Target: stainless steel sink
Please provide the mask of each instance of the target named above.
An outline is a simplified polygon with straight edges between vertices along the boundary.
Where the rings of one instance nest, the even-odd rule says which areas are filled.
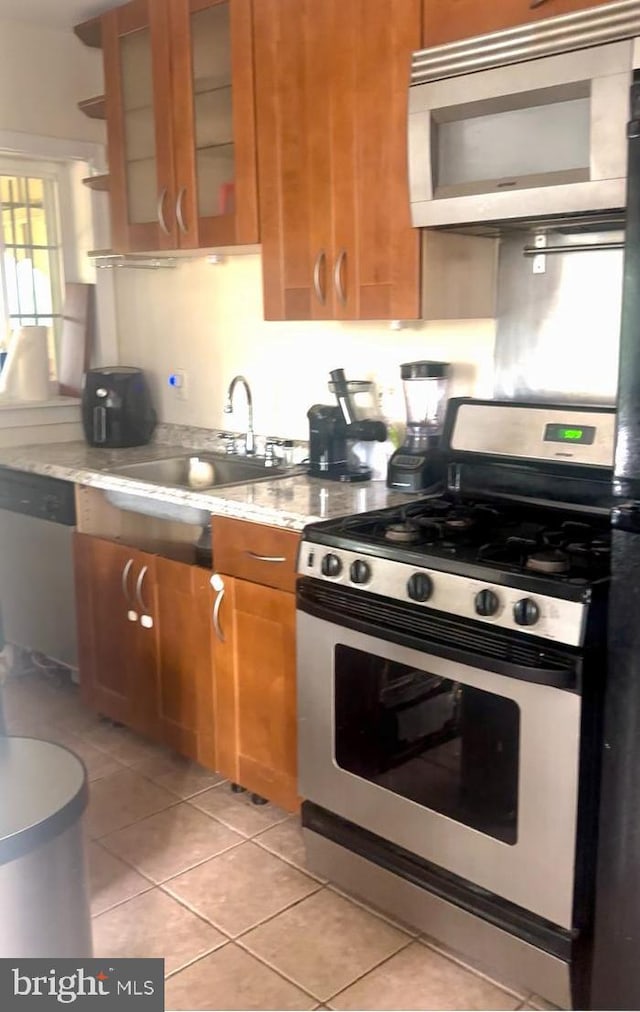
[[[259,480],[269,480],[284,476],[289,472],[281,468],[266,466],[263,458],[251,458],[205,453],[207,454],[193,454],[114,467],[112,471],[116,474],[156,484],[195,490],[247,483]],[[210,481],[206,472],[211,469]],[[194,468],[193,460],[198,461]]]
[[[267,465],[264,458],[257,457],[249,458],[223,454],[191,452],[169,458],[145,461],[111,468],[111,473],[150,484],[196,491],[205,491],[226,486],[249,484],[288,476],[296,471]],[[208,510],[182,503],[168,503],[146,495],[136,495],[134,491],[105,490],[105,496],[110,503],[118,508],[166,520],[201,526],[209,523],[210,515]]]

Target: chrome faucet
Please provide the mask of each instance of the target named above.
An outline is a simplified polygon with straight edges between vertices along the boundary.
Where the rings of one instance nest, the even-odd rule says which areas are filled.
[[[253,408],[251,390],[248,382],[243,375],[236,375],[232,380],[228,387],[224,409],[224,413],[229,414],[233,412],[233,399],[236,386],[239,383],[244,386],[247,401],[248,417],[247,429],[245,435],[245,454],[252,455],[255,451],[255,444],[253,424]]]

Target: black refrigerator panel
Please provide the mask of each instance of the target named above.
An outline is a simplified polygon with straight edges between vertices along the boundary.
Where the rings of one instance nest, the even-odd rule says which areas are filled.
[[[640,535],[614,528],[612,540],[612,581],[610,599],[608,676],[603,754],[593,979],[591,1007],[595,1009],[640,1009]]]
[[[613,488],[617,504],[612,513],[612,556],[602,770],[591,999],[591,1009],[640,1009],[640,84],[635,82],[631,90],[631,120],[628,130],[628,193],[622,303],[616,445]]]
[[[628,163],[627,204],[622,302],[617,413],[617,433],[614,472],[614,494],[627,500],[640,500],[640,82],[635,82],[631,89],[631,121],[628,127]]]

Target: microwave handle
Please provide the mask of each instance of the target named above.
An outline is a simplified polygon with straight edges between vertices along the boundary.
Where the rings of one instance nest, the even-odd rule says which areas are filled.
[[[415,94],[430,86],[426,85],[413,86],[410,90],[410,110],[408,118],[408,165],[409,185],[412,201],[430,201],[434,199],[432,170],[432,138],[431,111],[424,107],[411,112],[411,104]]]
[[[102,444],[106,442],[107,434],[107,423],[106,408],[103,406],[95,406],[93,413],[93,427],[94,441],[99,444]]]

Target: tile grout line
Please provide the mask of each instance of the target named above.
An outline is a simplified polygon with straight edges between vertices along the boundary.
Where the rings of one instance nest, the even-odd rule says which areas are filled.
[[[165,811],[175,808],[181,803],[177,799],[166,806],[155,811],[149,813],[143,817],[135,819],[120,826],[115,829],[110,830],[97,836],[91,836],[89,830],[88,821],[86,824],[87,839],[93,842],[98,842],[113,834],[122,830],[128,829],[140,822],[146,819]],[[118,773],[114,775],[120,775]]]
[[[236,945],[243,952],[273,972],[283,980],[293,985],[317,1003],[321,1004],[315,995],[305,987],[294,981],[281,971],[256,955],[244,946],[238,943],[238,939],[230,938],[227,942],[220,946],[214,952],[219,951],[229,945]],[[181,969],[186,969],[206,957],[200,955],[187,966]],[[175,976],[178,971],[170,973],[165,979],[165,982]],[[206,955],[211,955],[211,952]]]
[[[200,961],[215,953],[220,951],[234,942],[226,936],[224,941],[210,950],[189,960],[179,967],[166,973],[164,978],[165,983],[183,971],[188,969]]]
[[[375,970],[377,970],[396,956],[407,949],[416,939],[409,937],[407,941],[399,948],[388,956],[379,961],[344,987],[337,990],[324,1000],[324,1004],[328,1004],[341,993],[359,982]]]
[[[445,951],[421,936],[416,939],[423,946],[434,952],[477,977],[485,981],[504,993],[508,994],[523,1003],[527,1001],[529,996],[522,993],[514,991],[510,986],[504,983],[499,983],[485,973],[464,962],[459,958]]]
[[[405,934],[410,935],[414,940],[418,940],[420,935],[420,931],[408,925],[403,925],[399,921],[369,905],[358,897],[343,890],[338,886],[328,880],[327,887],[332,893],[345,899],[364,910],[366,912],[378,918],[397,930],[401,931]]]
[[[324,886],[329,884],[327,880],[322,878],[309,870],[297,864],[292,860],[269,848],[264,844],[260,842],[259,836],[251,839],[255,843],[268,853],[280,859],[294,869],[306,875]]]
[[[244,929],[236,935],[232,935],[207,916],[190,905],[188,901],[174,893],[166,886],[171,883],[167,882],[157,887],[183,906],[188,910],[195,913],[208,924],[220,931],[228,937],[230,941],[235,941],[241,938],[250,931],[267,923],[280,914],[290,909],[309,897],[314,895],[322,890],[324,886],[318,884],[316,888],[302,897],[286,905],[276,912],[265,917],[256,922],[249,927]]]
[[[321,1004],[326,1004],[333,998],[355,984],[408,947],[415,940],[409,937],[399,948],[389,955],[375,962],[364,971],[347,984],[341,987],[336,991],[331,993],[329,997],[322,998],[294,978],[289,976],[281,969],[264,957],[250,949],[242,940],[242,935],[235,941],[247,952],[266,966],[279,974],[297,987],[302,989]]]
[[[258,836],[279,825],[286,821],[289,817],[288,813],[281,819],[269,825],[258,830],[258,831],[247,836],[243,831],[236,828],[231,823],[225,822],[223,818],[219,815],[215,815],[193,803],[192,799],[185,799],[185,803],[189,804],[198,811],[221,823],[223,825],[244,836],[248,840],[253,840]]]
[[[184,868],[159,881],[150,879],[154,886],[159,887],[169,883],[183,875],[230,851],[238,848],[249,841],[244,838],[223,848],[215,853],[211,854],[195,863]],[[143,874],[145,878],[149,878],[149,873],[141,872],[139,867],[103,845],[103,849],[107,850],[109,854],[118,858],[134,870]]]

